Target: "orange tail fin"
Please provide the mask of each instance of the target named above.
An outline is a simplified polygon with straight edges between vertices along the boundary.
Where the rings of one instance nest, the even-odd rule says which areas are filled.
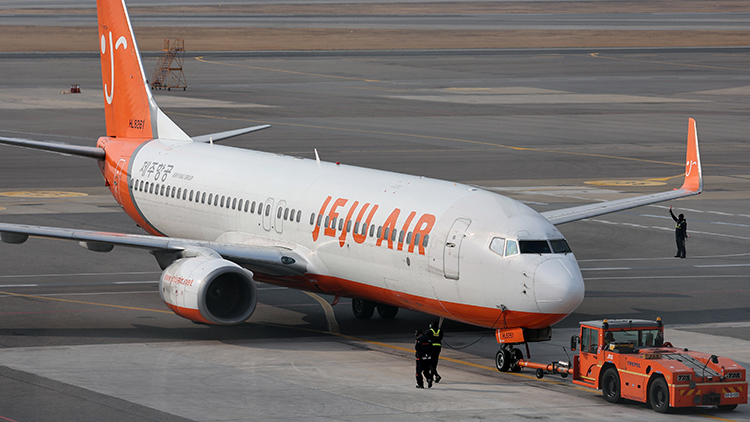
[[[147,140],[160,138],[178,140],[191,141],[190,137],[160,111],[150,92],[138,49],[124,0],[97,0],[97,6],[103,89],[107,136],[111,137]]]

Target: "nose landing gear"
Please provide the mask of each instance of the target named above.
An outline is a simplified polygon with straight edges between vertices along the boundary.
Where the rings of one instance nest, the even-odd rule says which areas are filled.
[[[516,348],[509,344],[503,344],[500,349],[496,353],[495,360],[496,368],[501,372],[508,372],[509,370],[513,372],[520,372],[521,370],[519,363],[524,357],[523,353],[520,349]]]

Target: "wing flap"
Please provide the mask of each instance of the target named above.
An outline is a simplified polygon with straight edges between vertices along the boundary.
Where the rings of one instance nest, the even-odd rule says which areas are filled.
[[[699,150],[697,132],[695,120],[691,118],[689,121],[686,162],[685,179],[681,188],[670,191],[592,204],[543,212],[541,214],[551,222],[556,225],[615,212],[645,205],[696,195],[702,192],[703,186],[702,169]]]

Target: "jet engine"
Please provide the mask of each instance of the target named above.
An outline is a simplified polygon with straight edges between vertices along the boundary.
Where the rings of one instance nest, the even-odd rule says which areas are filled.
[[[177,260],[167,267],[161,275],[159,287],[161,297],[168,307],[178,315],[195,322],[222,325],[237,325],[248,319],[254,311],[257,303],[257,289],[251,273],[233,262],[218,257],[191,257]]]

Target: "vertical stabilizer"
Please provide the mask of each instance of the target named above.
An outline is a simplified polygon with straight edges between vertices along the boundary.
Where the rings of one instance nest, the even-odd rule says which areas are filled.
[[[97,0],[97,6],[103,89],[107,136],[120,138],[153,139],[192,140],[159,109],[150,92],[124,0]]]

